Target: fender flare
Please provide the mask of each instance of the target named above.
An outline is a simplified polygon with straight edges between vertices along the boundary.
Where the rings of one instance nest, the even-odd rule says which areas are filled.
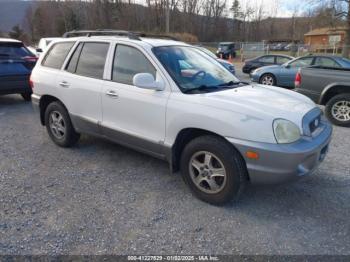
[[[332,83],[326,86],[321,93],[318,103],[318,104],[323,105],[325,104],[325,99],[329,91],[330,91],[334,88],[341,87],[348,87],[350,93],[350,84],[345,82],[334,82],[336,83]]]

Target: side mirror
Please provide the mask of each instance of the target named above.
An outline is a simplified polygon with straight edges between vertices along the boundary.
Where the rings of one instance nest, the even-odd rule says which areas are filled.
[[[38,48],[37,47],[36,52],[41,53],[44,51],[40,48]]]
[[[288,65],[285,65],[285,68],[289,69],[291,67],[290,64],[286,64]]]
[[[148,73],[137,73],[133,78],[133,85],[140,88],[146,89],[159,91],[164,90],[164,83],[155,80],[152,74]]]

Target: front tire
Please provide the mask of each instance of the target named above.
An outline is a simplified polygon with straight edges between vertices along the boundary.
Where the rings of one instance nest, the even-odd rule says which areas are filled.
[[[69,114],[66,109],[61,103],[57,102],[52,102],[54,103],[49,104],[45,112],[45,123],[48,133],[50,137],[54,143],[61,147],[70,147],[77,143],[81,135],[75,131],[70,119]]]
[[[233,200],[236,200],[244,190],[248,177],[245,163],[240,153],[236,150],[227,142],[224,139],[213,136],[202,136],[195,139],[188,143],[182,153],[180,166],[182,176],[186,184],[188,184],[193,193],[200,199],[211,204],[217,205],[221,205]]]
[[[262,75],[259,81],[260,84],[271,86],[275,86],[276,84],[276,79],[274,75],[270,74],[266,74]]]
[[[328,101],[325,108],[325,112],[328,119],[335,125],[346,127],[350,127],[350,94],[342,94],[335,96]]]

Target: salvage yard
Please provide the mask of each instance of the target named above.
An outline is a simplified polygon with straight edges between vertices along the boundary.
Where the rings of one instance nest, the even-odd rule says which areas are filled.
[[[44,127],[39,124],[38,116],[34,114],[30,103],[24,102],[19,95],[0,96],[0,254],[147,254],[151,251],[155,254],[340,254],[350,254],[350,129],[335,127],[330,151],[325,161],[314,175],[292,184],[275,187],[255,187],[249,186],[239,202],[221,207],[212,206],[198,200],[183,183],[179,173],[171,174],[166,163],[150,157],[100,139],[84,136],[75,148],[67,149],[59,148],[50,140]]]

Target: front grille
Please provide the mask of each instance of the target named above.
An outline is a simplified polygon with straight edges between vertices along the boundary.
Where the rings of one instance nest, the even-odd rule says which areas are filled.
[[[321,109],[317,107],[308,112],[303,118],[303,129],[304,135],[308,136],[312,136],[316,130],[317,130],[321,127],[322,123],[322,113]]]

